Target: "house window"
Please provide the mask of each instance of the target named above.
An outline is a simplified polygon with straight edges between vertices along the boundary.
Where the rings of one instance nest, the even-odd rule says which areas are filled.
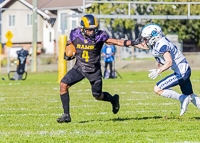
[[[71,15],[75,15],[73,16],[75,17],[71,17],[71,22],[70,20],[71,25],[70,28],[73,29],[77,27],[78,19],[78,17],[74,16],[77,15],[77,12],[71,12]]]
[[[63,29],[66,30],[67,28],[67,13],[61,13],[61,18],[60,25],[60,29],[63,30]]]
[[[15,15],[9,15],[9,26],[15,26]]]
[[[72,29],[76,28],[76,20],[72,20]]]
[[[27,25],[30,26],[33,24],[32,21],[33,19],[32,14],[27,14]]]

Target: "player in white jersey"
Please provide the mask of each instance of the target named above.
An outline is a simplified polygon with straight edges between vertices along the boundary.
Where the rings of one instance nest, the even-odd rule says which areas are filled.
[[[159,25],[152,23],[143,27],[141,31],[141,35],[140,35],[143,42],[139,45],[141,45],[141,49],[145,49],[149,48],[150,49],[152,54],[156,59],[159,63],[163,64],[163,66],[158,69],[153,69],[148,71],[152,72],[147,75],[152,79],[154,79],[160,75],[163,71],[165,71],[170,68],[174,71],[174,73],[166,77],[157,83],[154,88],[154,92],[164,97],[179,100],[181,103],[181,109],[180,116],[181,116],[186,112],[187,108],[188,105],[190,101],[196,106],[200,109],[200,98],[196,95],[193,92],[192,85],[190,80],[191,70],[184,56],[176,46],[165,37],[162,34],[162,29]],[[171,89],[168,88],[175,86],[179,85],[183,94],[180,94],[175,91]]]

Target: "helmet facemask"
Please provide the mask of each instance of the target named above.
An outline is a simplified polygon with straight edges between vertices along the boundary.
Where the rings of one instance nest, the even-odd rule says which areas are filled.
[[[98,28],[86,28],[82,27],[82,35],[86,37],[86,38],[93,39],[94,39],[97,34],[98,30]],[[88,35],[86,30],[93,31],[95,31],[93,33]]]

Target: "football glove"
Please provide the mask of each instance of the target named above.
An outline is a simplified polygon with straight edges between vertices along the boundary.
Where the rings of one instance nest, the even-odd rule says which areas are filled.
[[[159,74],[160,70],[161,69],[152,69],[148,71],[152,72],[148,74],[148,77],[154,80],[156,78],[160,75],[162,79],[162,76]]]
[[[66,52],[64,52],[64,59],[68,61],[71,60],[73,60],[75,57],[75,53],[72,54],[74,55],[70,57],[66,56]]]
[[[137,45],[141,43],[142,43],[142,39],[140,37],[138,38],[133,41],[131,41],[131,44],[132,46]]]

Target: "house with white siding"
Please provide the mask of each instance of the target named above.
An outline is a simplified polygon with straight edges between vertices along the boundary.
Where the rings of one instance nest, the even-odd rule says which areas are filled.
[[[69,17],[69,15],[77,14],[81,14],[83,10],[83,0],[73,0],[73,2],[70,0],[37,0],[37,40],[38,54],[40,53],[40,49],[45,49],[45,54],[57,54],[58,44],[59,35],[63,34],[68,36],[70,32],[75,27],[79,26],[80,17]],[[32,48],[33,30],[33,18],[32,20],[33,12],[33,0],[6,0],[0,4],[2,22],[1,23],[1,43],[5,44],[8,40],[5,35],[9,30],[13,35],[11,42],[13,43],[10,49],[10,53],[14,53],[18,50],[22,48],[26,49],[31,53]],[[6,45],[4,45],[4,55],[6,55]],[[90,7],[92,4],[86,4],[86,7]]]

